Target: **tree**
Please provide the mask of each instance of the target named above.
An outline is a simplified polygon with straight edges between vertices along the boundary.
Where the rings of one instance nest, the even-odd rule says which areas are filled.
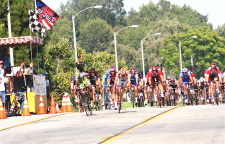
[[[190,30],[186,33],[179,34],[172,36],[170,36],[164,40],[165,44],[165,49],[161,49],[161,53],[164,58],[163,62],[166,67],[167,70],[173,70],[173,74],[178,75],[179,71],[180,71],[179,66],[179,54],[178,45],[179,41],[182,41],[181,50],[182,48],[182,57],[183,67],[188,67],[186,68],[192,69],[197,76],[198,77],[202,76],[204,72],[210,65],[210,63],[217,63],[218,67],[224,70],[225,66],[223,64],[225,61],[224,57],[225,55],[225,46],[224,44],[225,40],[224,38],[219,36],[218,34],[207,27],[200,27],[198,28],[192,29]],[[193,58],[193,68],[191,65],[191,55]],[[193,36],[197,36],[198,38],[196,39],[188,38]]]
[[[109,43],[111,42],[113,37],[111,36],[113,35],[111,29],[110,25],[107,24],[106,21],[97,18],[93,20],[91,20],[89,21],[80,28],[80,32],[81,34],[79,38],[79,43],[82,48],[86,50],[87,54],[88,53],[95,51],[104,51],[109,48],[108,47]]]

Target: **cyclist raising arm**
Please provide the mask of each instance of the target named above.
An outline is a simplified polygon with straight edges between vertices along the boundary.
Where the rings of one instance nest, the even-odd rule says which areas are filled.
[[[75,74],[75,75],[76,76],[72,77],[71,82],[71,90],[75,97],[76,101],[78,104],[78,108],[81,113],[80,104],[80,100],[77,94],[76,93],[76,89],[80,88],[81,89],[89,87],[87,88],[91,89],[91,84],[89,80],[88,80],[86,76],[88,75],[86,74],[88,73],[84,72],[84,63],[82,62],[76,62],[77,71],[76,69]]]

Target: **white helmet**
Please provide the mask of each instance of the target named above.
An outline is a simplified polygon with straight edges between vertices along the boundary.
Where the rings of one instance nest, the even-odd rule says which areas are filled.
[[[182,71],[183,72],[187,72],[187,68],[183,68]]]

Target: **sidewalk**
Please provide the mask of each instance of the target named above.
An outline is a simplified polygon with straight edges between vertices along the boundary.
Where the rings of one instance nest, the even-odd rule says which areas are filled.
[[[17,116],[9,117],[5,119],[0,119],[0,131],[3,130],[8,129],[14,127],[23,125],[35,122],[35,121],[39,121],[40,120],[49,118],[62,115],[67,114],[65,113],[59,113],[55,114],[41,114],[39,115],[37,114],[29,116]]]

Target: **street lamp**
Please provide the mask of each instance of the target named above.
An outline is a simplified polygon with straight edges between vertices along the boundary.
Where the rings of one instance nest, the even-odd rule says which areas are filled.
[[[75,53],[74,51],[75,55],[75,62],[79,61],[77,59],[77,53],[76,38],[75,23],[75,19],[77,15],[84,11],[90,9],[94,8],[99,9],[103,8],[101,7],[103,6],[96,6],[92,7],[89,7],[82,10],[76,14],[76,15],[72,16],[73,30],[74,44],[74,49]]]
[[[197,38],[197,36],[192,36],[190,37],[184,38],[183,40],[179,41],[179,47],[180,61],[180,70],[182,73],[182,61],[181,48],[181,43],[185,40],[189,38]]]
[[[144,56],[143,43],[145,39],[153,35],[161,35],[161,33],[154,33],[156,34],[151,34],[145,37],[141,40],[141,44],[142,58],[143,72],[143,77],[145,77],[145,71],[144,60]]]
[[[118,70],[118,65],[117,52],[117,44],[116,35],[121,31],[127,28],[132,27],[136,28],[139,26],[137,25],[131,25],[133,26],[128,26],[121,29],[117,32],[114,32],[114,40],[115,52],[115,56],[116,68],[117,72]]]

